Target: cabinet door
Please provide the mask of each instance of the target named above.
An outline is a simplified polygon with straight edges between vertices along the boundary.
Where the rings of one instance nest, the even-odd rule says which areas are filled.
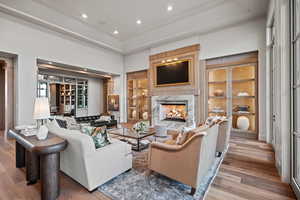
[[[228,70],[226,69],[213,69],[208,71],[208,89],[207,93],[208,97],[208,116],[226,116],[227,114],[227,109],[228,107],[227,102],[228,94],[227,96],[228,86]]]
[[[256,132],[256,64],[247,64],[249,65],[244,65],[232,67],[231,74],[232,72],[231,92],[232,104],[233,128],[240,129],[244,131]],[[249,124],[249,126],[244,129],[241,128],[242,120],[245,125]]]

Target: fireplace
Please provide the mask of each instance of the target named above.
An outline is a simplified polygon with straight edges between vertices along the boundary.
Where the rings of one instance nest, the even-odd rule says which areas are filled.
[[[184,127],[188,127],[193,125],[195,121],[195,105],[194,101],[195,99],[194,95],[171,95],[167,96],[152,96],[151,99],[152,121],[153,126],[157,125],[164,126],[171,129],[180,129]]]
[[[182,122],[186,122],[187,116],[187,102],[173,102],[163,101],[165,102],[160,102],[159,111],[159,117],[160,121],[169,121]]]

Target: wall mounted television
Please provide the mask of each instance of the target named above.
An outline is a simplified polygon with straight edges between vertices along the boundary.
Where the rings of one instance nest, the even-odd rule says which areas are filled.
[[[179,61],[168,63],[157,65],[155,69],[156,77],[156,85],[157,87],[164,86],[180,85],[189,84],[190,82],[189,72],[190,70],[190,60],[182,60],[180,61]]]

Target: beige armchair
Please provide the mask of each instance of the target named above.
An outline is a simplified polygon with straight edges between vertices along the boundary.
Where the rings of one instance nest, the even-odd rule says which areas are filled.
[[[217,143],[217,151],[219,154],[224,153],[226,153],[228,149],[230,137],[232,125],[232,117],[231,117],[226,120],[219,123],[219,131]]]
[[[149,169],[159,173],[173,179],[188,185],[192,187],[191,195],[193,194],[204,176],[212,165],[215,159],[216,147],[218,132],[218,125],[213,125],[213,126],[205,130],[205,132],[200,132],[197,128],[193,130],[189,133],[191,137],[188,138],[186,142],[181,145],[171,145],[163,143],[154,142],[150,145],[149,156]]]

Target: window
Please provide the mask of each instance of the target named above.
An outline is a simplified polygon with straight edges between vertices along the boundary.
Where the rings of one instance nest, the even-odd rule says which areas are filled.
[[[37,92],[38,92],[37,96],[40,97],[48,97],[48,84],[47,82],[39,81],[38,84]]]

